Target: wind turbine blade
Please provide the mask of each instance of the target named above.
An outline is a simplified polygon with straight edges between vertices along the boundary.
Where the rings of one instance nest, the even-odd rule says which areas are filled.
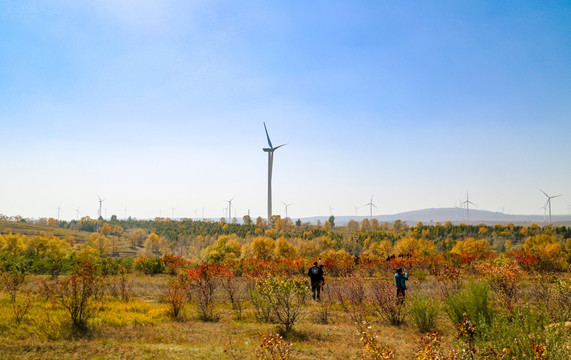
[[[549,195],[547,195],[541,188],[540,190],[545,196],[549,197]]]
[[[288,144],[283,144],[278,146],[274,148],[272,149],[275,150],[283,146],[287,145]]]
[[[551,196],[551,198],[554,198],[562,196],[562,194],[554,196]]]
[[[264,126],[267,137],[268,143],[270,147],[270,149],[273,149],[272,143],[271,143],[267,129],[265,122],[264,121]]]
[[[370,204],[374,207],[377,208],[377,206],[373,204]]]

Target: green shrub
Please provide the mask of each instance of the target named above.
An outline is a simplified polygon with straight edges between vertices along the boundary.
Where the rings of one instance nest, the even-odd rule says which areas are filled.
[[[438,316],[439,310],[439,304],[425,294],[419,294],[412,297],[410,303],[410,307],[412,320],[421,332],[428,332],[436,329],[436,321]]]
[[[418,280],[418,281],[422,282],[426,279],[429,274],[429,271],[424,269],[416,269],[418,270],[414,270],[412,273],[413,278]]]
[[[276,275],[271,275],[266,278],[259,279],[256,285],[258,292],[265,295],[271,306],[272,311],[279,323],[283,325],[286,334],[290,331],[293,326],[299,319],[306,301],[309,289],[306,279],[295,277],[291,277]]]
[[[463,322],[464,313],[470,321],[478,326],[485,326],[491,324],[494,313],[490,300],[490,292],[487,283],[479,283],[471,282],[464,286],[459,292],[452,294],[446,298],[446,313],[454,324],[459,324]]]
[[[497,314],[488,330],[487,334],[481,333],[476,345],[481,349],[489,349],[489,354],[499,354],[508,353],[515,359],[568,359],[568,348],[571,343],[571,333],[564,328],[564,323],[549,324],[549,316],[545,308],[537,308],[527,305],[516,307],[513,312],[503,311]]]

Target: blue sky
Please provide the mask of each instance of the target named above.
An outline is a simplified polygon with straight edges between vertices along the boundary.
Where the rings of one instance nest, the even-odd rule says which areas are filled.
[[[552,203],[553,214],[568,214],[571,203],[571,171],[569,167],[571,114],[571,5],[564,1],[440,1],[404,2],[372,1],[250,1],[228,2],[206,1],[97,0],[13,1],[0,1],[0,127],[3,177],[0,181],[0,214],[55,218],[60,203],[62,218],[73,218],[78,207],[82,216],[97,216],[97,194],[103,197],[105,213],[146,218],[158,216],[199,217],[221,217],[230,197],[239,218],[249,210],[253,216],[266,215],[267,147],[263,126],[265,120],[274,144],[288,143],[274,153],[274,213],[284,215],[282,201],[293,204],[287,212],[293,218],[326,214],[351,215],[373,195],[378,215],[432,207],[453,207],[468,193],[479,209],[520,214],[540,214],[546,197],[538,190],[565,195]],[[366,216],[366,207],[356,211]]]

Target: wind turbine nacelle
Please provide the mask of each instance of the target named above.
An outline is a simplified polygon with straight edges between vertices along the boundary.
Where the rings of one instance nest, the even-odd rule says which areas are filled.
[[[263,151],[266,152],[271,152],[274,150],[270,148],[263,148]]]

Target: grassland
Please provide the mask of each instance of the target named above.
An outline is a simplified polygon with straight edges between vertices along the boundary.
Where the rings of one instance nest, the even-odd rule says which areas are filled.
[[[27,235],[0,237],[0,359],[237,359],[272,358],[260,355],[263,335],[280,333],[286,336],[281,348],[291,343],[290,359],[360,359],[365,354],[372,359],[568,359],[571,352],[571,283],[569,268],[568,229],[522,228],[418,227],[369,231],[340,229],[331,230],[290,228],[277,235],[274,229],[267,229],[265,237],[225,235],[207,237],[177,233],[182,245],[198,254],[207,249],[221,261],[209,263],[170,254],[173,239],[161,238],[162,247],[153,248],[150,233],[144,246],[138,246],[139,259],[124,259],[122,255],[134,253],[125,237],[108,234],[118,245],[119,251],[113,254],[98,252],[101,234],[10,222],[0,222],[1,232]],[[264,280],[274,276],[298,280],[307,286],[307,266],[314,260],[308,257],[279,257],[277,253],[266,252],[267,258],[245,256],[251,244],[272,245],[275,240],[269,236],[287,236],[284,249],[298,253],[305,249],[323,257],[327,275],[321,302],[312,301],[308,289],[295,299],[303,314],[288,333],[277,316],[281,282],[268,289]],[[409,255],[385,260],[384,255],[373,258],[382,242],[389,246],[391,236],[396,250],[404,244],[422,245],[433,253],[413,252]],[[74,324],[61,299],[83,295],[90,315],[83,325]],[[396,299],[393,274],[397,267],[405,267],[410,273],[406,300],[402,306]],[[201,313],[206,279],[213,285],[213,318],[207,321]],[[360,261],[338,247],[352,242],[369,248]],[[513,252],[491,251],[489,243],[508,245],[507,239],[522,240],[526,242]],[[179,283],[183,284],[182,311],[178,316],[174,313],[173,291]],[[448,247],[463,248],[461,253],[435,253],[432,242],[447,243]],[[256,296],[264,295],[271,317],[261,318]],[[147,225],[158,229],[183,226],[175,222],[160,222]],[[370,351],[391,348],[397,355],[375,356]],[[236,291],[233,303],[223,285],[228,280]],[[543,250],[522,250],[523,245],[542,246]],[[375,335],[364,345],[362,331]],[[186,224],[193,225],[224,229],[220,224]],[[94,271],[88,275],[79,275],[91,266]],[[422,343],[428,333],[432,334],[431,342]],[[455,244],[446,234],[456,234]],[[11,286],[23,279],[23,285]]]

